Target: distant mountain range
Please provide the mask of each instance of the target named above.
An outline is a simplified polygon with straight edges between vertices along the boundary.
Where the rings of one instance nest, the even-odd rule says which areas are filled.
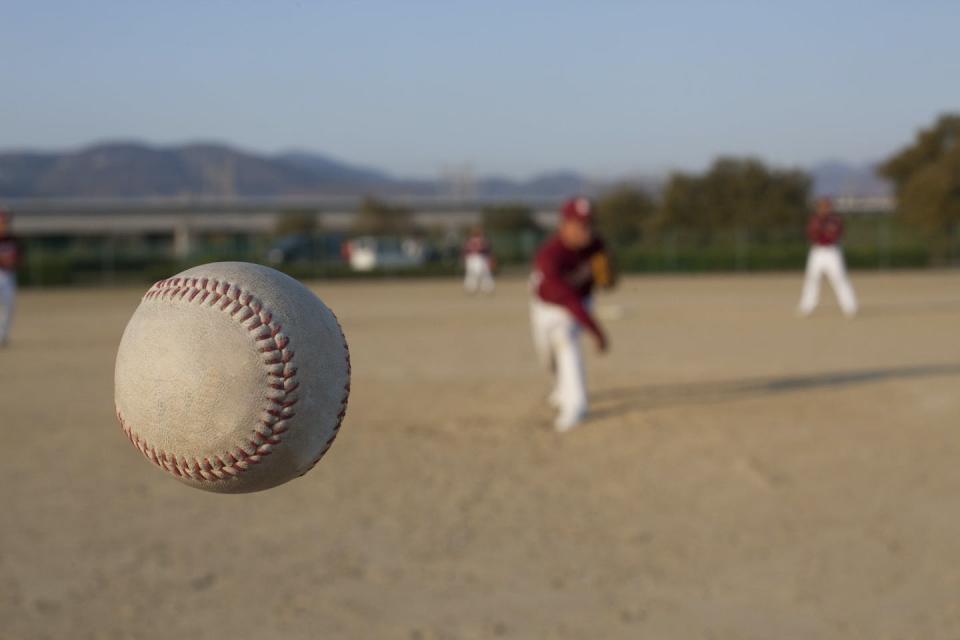
[[[15,197],[258,196],[268,196],[361,191],[393,182],[385,174],[305,153],[292,153],[271,157],[253,154],[214,144],[195,144],[173,147],[153,147],[135,143],[108,143],[64,153],[14,152],[0,153],[0,196]]]
[[[99,144],[71,152],[0,151],[0,197],[16,198],[37,197],[202,197],[348,195],[452,195],[498,198],[523,197],[561,197],[567,194],[593,190],[589,181],[575,172],[552,172],[524,181],[496,177],[476,178],[462,172],[436,180],[416,180],[397,178],[377,169],[352,165],[315,153],[293,151],[271,156],[251,153],[216,144],[192,144],[169,147],[159,147],[124,142]]]
[[[452,196],[504,199],[517,198],[559,198],[575,193],[595,194],[613,182],[594,181],[574,171],[553,171],[524,181],[501,177],[475,177],[466,172],[451,172],[436,180],[415,180],[398,178],[373,168],[353,165],[310,152],[293,151],[272,156],[252,153],[217,144],[191,144],[161,148],[133,142],[102,143],[71,152],[0,151],[0,198],[59,197],[210,197],[371,195]],[[889,186],[874,176],[870,168],[828,161],[811,168],[815,193],[841,195],[887,195]],[[622,180],[656,188],[656,179],[641,178]]]

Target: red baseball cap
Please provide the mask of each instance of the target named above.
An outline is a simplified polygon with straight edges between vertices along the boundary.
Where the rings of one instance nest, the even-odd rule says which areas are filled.
[[[594,218],[595,208],[592,202],[587,197],[577,196],[566,201],[561,209],[561,215],[564,220],[575,220],[587,224],[592,224]]]

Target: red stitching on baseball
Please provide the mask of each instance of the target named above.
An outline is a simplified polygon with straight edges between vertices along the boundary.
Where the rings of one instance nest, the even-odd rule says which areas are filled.
[[[346,414],[351,389],[352,367],[349,348],[347,343],[338,318],[331,310],[332,314],[343,339],[343,344],[346,356],[347,380],[344,388],[339,411],[337,416],[338,420],[329,439],[317,456],[304,471],[301,476],[310,471],[325,455],[331,447],[339,432]],[[294,373],[297,369],[293,369]]]
[[[300,385],[295,379],[297,368],[290,364],[295,352],[288,350],[289,338],[282,332],[282,327],[274,323],[272,313],[264,309],[261,302],[249,293],[232,284],[215,280],[174,278],[157,282],[144,295],[143,300],[183,299],[189,293],[188,302],[213,307],[217,305],[222,312],[235,305],[228,315],[235,317],[242,309],[245,313],[237,320],[252,333],[266,325],[270,332],[255,336],[256,344],[272,339],[275,347],[264,346],[258,350],[263,354],[275,354],[262,360],[268,369],[269,388],[279,391],[268,398],[269,405],[247,441],[233,451],[213,456],[216,462],[211,462],[210,457],[189,459],[157,450],[137,434],[125,421],[118,408],[117,415],[120,426],[135,447],[155,465],[176,476],[183,476],[202,481],[216,481],[237,476],[271,453],[273,448],[282,443],[281,435],[289,429],[287,421],[296,415],[292,408],[300,400],[294,393]],[[343,344],[346,353],[347,379],[333,434],[315,460],[309,465],[304,473],[316,465],[330,447],[343,421],[349,396],[351,367],[349,349],[344,337]],[[334,319],[342,334],[342,328],[334,314]],[[246,323],[251,318],[255,318],[254,322]]]

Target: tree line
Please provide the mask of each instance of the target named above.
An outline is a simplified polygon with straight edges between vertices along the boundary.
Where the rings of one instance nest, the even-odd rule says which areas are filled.
[[[811,176],[799,169],[773,167],[753,157],[721,157],[703,172],[673,172],[657,192],[632,184],[623,184],[603,192],[598,199],[598,223],[602,232],[615,246],[628,247],[659,239],[665,233],[680,232],[707,245],[719,234],[735,230],[754,241],[800,240],[811,205]],[[950,242],[960,228],[960,114],[945,114],[916,135],[915,139],[877,166],[878,174],[890,180],[896,189],[898,220],[929,236],[931,245]],[[370,197],[362,201],[351,232],[358,234],[394,235],[415,232],[412,209]],[[542,232],[529,206],[509,203],[484,208],[482,225],[493,234],[524,234]],[[308,232],[315,229],[316,217],[308,212],[290,212],[281,223],[286,232]]]
[[[636,244],[674,230],[689,231],[708,243],[714,233],[731,229],[742,229],[758,234],[778,232],[785,228],[795,227],[801,229],[808,214],[808,202],[811,180],[803,171],[771,168],[755,158],[719,158],[705,173],[674,172],[658,195],[632,184],[621,185],[607,191],[597,201],[599,228],[609,241],[621,246]],[[514,231],[530,228],[532,211],[525,207],[514,205],[491,208],[485,211],[485,226],[492,231]]]
[[[771,167],[756,158],[721,157],[702,173],[673,172],[658,194],[634,185],[620,185],[602,194],[598,200],[599,226],[610,241],[621,246],[635,245],[673,231],[680,231],[708,243],[717,233],[736,230],[758,240],[779,240],[801,236],[811,203],[811,177],[802,170]],[[891,181],[895,189],[898,221],[922,233],[927,239],[935,256],[956,239],[960,226],[960,114],[944,114],[929,127],[919,130],[914,140],[877,165],[877,173]],[[529,226],[532,212],[519,205],[492,208],[486,217],[486,225],[495,230],[521,229]]]
[[[921,229],[930,237],[937,250],[942,251],[942,245],[954,237],[960,224],[960,114],[944,114],[933,125],[918,132],[913,142],[894,154],[879,166],[879,173],[893,182],[898,202],[898,214],[904,221]]]

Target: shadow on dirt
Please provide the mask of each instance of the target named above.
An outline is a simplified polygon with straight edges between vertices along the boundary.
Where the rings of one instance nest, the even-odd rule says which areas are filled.
[[[818,389],[842,388],[888,381],[935,377],[960,376],[960,364],[932,364],[801,375],[746,378],[733,380],[644,385],[631,388],[623,387],[600,390],[591,395],[597,409],[591,413],[595,418],[630,411],[660,408],[669,406],[718,403],[760,396]]]

